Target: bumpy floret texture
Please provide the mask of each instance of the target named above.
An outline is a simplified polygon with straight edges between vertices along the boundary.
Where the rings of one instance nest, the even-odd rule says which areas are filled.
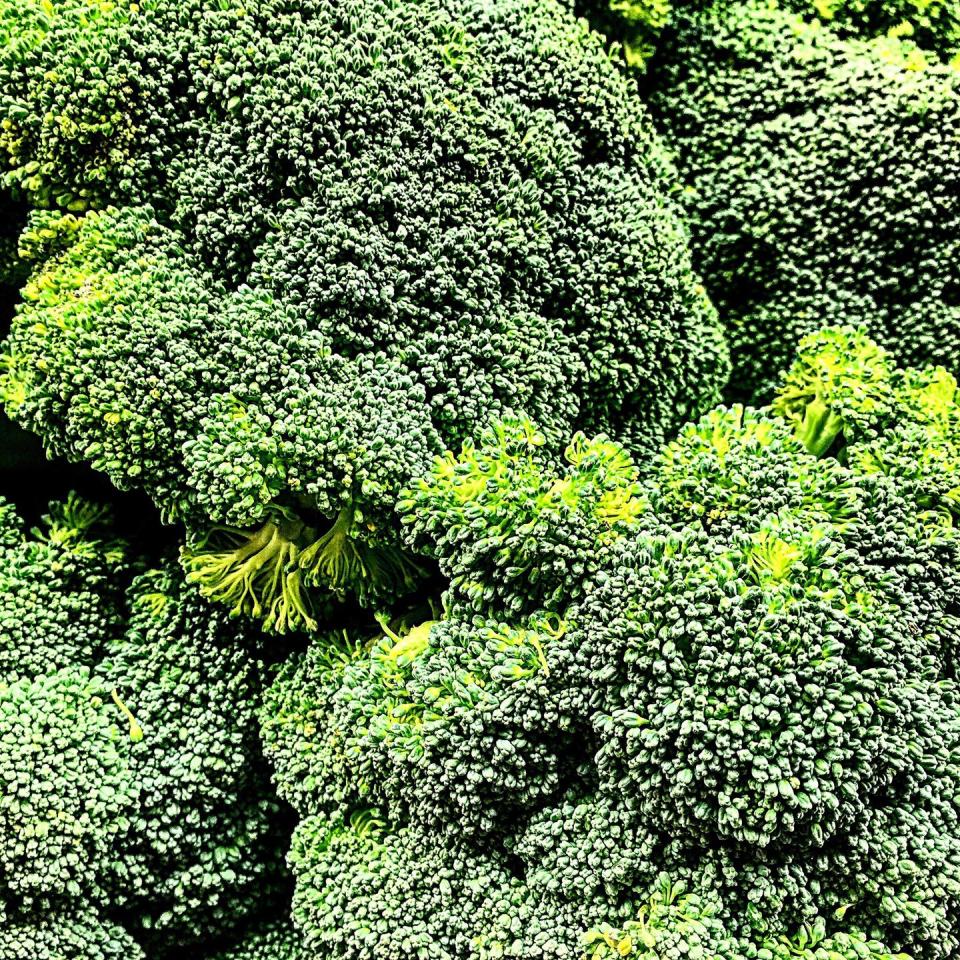
[[[34,677],[0,682],[0,855],[2,896],[20,906],[39,908],[72,898],[102,899],[103,876],[114,857],[114,847],[136,813],[138,792],[129,772],[123,719],[106,686],[91,676],[86,668],[76,667]]]
[[[0,928],[0,955],[6,960],[96,960],[144,960],[144,954],[134,939],[116,924],[102,920],[90,910],[49,914],[42,919],[4,924]]]
[[[256,703],[259,697],[261,668],[240,628],[184,585],[175,565],[136,578],[129,591],[131,614],[124,637],[113,644],[101,669],[133,712],[141,735],[130,745],[130,767],[141,789],[141,806],[121,842],[124,855],[114,869],[112,900],[133,930],[158,953],[225,933],[258,903],[269,901],[277,872],[277,805],[257,757]]]
[[[929,51],[954,64],[960,63],[957,56],[960,51],[960,7],[955,0],[790,0],[785,5],[809,17],[816,16],[828,23],[843,35],[901,38],[911,41],[924,51]]]
[[[817,331],[800,341],[797,356],[775,398],[773,409],[796,426],[797,434],[811,452],[818,453],[832,445],[859,474],[890,476],[917,506],[940,514],[946,519],[956,515],[960,486],[957,474],[960,449],[960,409],[956,378],[943,367],[898,368],[891,355],[868,337],[864,329],[844,326]]]
[[[237,944],[228,950],[217,955],[216,960],[305,960],[309,956],[304,952],[300,935],[290,921],[285,920],[273,923],[246,936]]]
[[[362,802],[377,801],[396,822],[412,821],[438,834],[476,834],[494,830],[499,819],[533,807],[554,792],[576,753],[571,735],[577,718],[559,715],[550,675],[557,670],[557,641],[564,629],[557,617],[545,617],[519,626],[485,620],[424,622],[400,636],[385,624],[385,635],[362,643],[317,637],[301,662],[285,667],[268,693],[262,715],[266,754],[273,760],[281,793],[302,813],[344,814]]]
[[[449,578],[448,603],[479,611],[505,610],[520,616],[542,608],[555,610],[577,598],[578,582],[586,582],[604,547],[646,520],[647,499],[636,465],[623,448],[602,435],[589,440],[579,433],[565,450],[562,465],[545,448],[545,436],[528,420],[507,420],[485,430],[477,441],[464,444],[458,456],[449,452],[406,492],[398,505],[412,548],[437,558],[442,572]]]
[[[430,960],[469,955],[472,938],[495,922],[498,890],[504,892],[504,902],[509,904],[510,877],[497,861],[466,850],[435,842],[412,830],[389,831],[371,811],[356,811],[345,821],[316,816],[303,820],[295,831],[290,858],[298,883],[292,914],[304,937],[304,946],[309,955],[346,957],[355,960],[415,955]]]
[[[267,0],[245,5],[164,0],[129,7],[78,1],[38,16],[35,40],[11,57],[8,151],[37,197],[32,222],[34,267],[10,338],[3,391],[9,409],[57,454],[95,464],[120,486],[143,486],[168,515],[194,524],[200,559],[187,565],[208,593],[282,631],[316,624],[315,611],[298,590],[356,592],[374,607],[411,587],[417,576],[403,560],[393,507],[400,489],[428,469],[434,456],[476,434],[495,416],[526,413],[556,445],[577,427],[614,433],[637,450],[651,451],[687,415],[713,403],[727,372],[726,350],[713,309],[692,272],[671,190],[674,174],[645,114],[631,99],[629,81],[605,55],[600,39],[556,4],[517,0],[467,4]],[[276,570],[251,578],[232,548],[258,536],[279,508],[304,525],[292,536],[302,571],[288,582]],[[93,205],[76,230],[62,221],[85,204],[57,200],[56,157],[66,149],[79,182],[60,185]],[[81,77],[51,66],[72,44],[83,51]],[[225,538],[207,539],[210,523],[229,527]],[[70,90],[72,107],[54,108]]]
[[[695,260],[728,331],[734,364],[730,392],[766,403],[799,338],[827,323],[861,322],[904,363],[940,362],[952,370],[960,369],[960,318],[954,265],[960,233],[960,189],[954,144],[960,111],[960,73],[898,39],[843,39],[827,26],[760,0],[743,3],[715,3],[681,15],[658,53],[650,90],[653,107],[676,151],[688,189],[683,194],[690,214]]]
[[[39,526],[28,534],[9,503],[0,502],[3,616],[0,620],[0,912],[4,937],[16,937],[2,958],[19,958],[21,943],[36,956],[98,958],[147,949],[151,958],[175,957],[236,936],[249,916],[261,916],[282,899],[283,824],[259,751],[256,711],[265,669],[257,653],[256,635],[207,603],[184,581],[175,557],[142,574],[147,559],[119,540],[107,510],[73,495],[52,504]],[[90,912],[94,907],[112,922],[101,924]]]
[[[64,503],[52,505],[52,513],[28,536],[21,528],[11,504],[0,506],[12,523],[4,524],[3,545],[0,549],[0,675],[9,679],[18,676],[29,678],[75,664],[92,665],[102,654],[108,640],[119,631],[123,615],[123,574],[129,570],[126,548],[108,528],[109,512],[72,497]]]
[[[915,62],[925,63],[935,56],[956,66],[960,61],[960,7],[955,0],[781,0],[780,6],[801,15],[808,21],[827,23],[842,36],[868,38],[883,37],[916,45]],[[621,45],[625,60],[632,66],[642,69],[656,53],[662,32],[687,10],[698,10],[710,5],[703,0],[574,0],[570,4],[580,15],[587,16],[594,27]]]

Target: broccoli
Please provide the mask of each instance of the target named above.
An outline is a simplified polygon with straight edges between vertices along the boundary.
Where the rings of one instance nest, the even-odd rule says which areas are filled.
[[[527,624],[513,625],[480,619],[428,621],[399,636],[385,623],[383,636],[364,641],[317,638],[301,661],[287,664],[268,693],[262,714],[265,749],[275,766],[279,791],[303,814],[345,815],[361,803],[378,803],[394,821],[411,821],[436,833],[473,834],[492,831],[500,818],[535,806],[556,789],[576,753],[573,735],[577,717],[561,715],[551,688],[553,672],[559,670],[557,644],[565,629],[559,618],[545,616]]]
[[[0,818],[1,897],[32,910],[48,910],[71,900],[103,901],[103,877],[113,862],[115,845],[138,814],[139,792],[130,771],[124,739],[124,717],[112,700],[110,688],[83,667],[66,668],[27,679],[0,680]]]
[[[138,732],[128,750],[131,773],[143,787],[137,816],[129,819],[111,879],[111,900],[128,927],[158,955],[226,933],[259,904],[281,895],[282,824],[277,803],[258,757],[256,713],[262,667],[253,655],[252,640],[185,585],[175,563],[136,577],[127,593],[131,613],[123,636],[111,644],[100,670],[132,712]]]
[[[827,23],[841,35],[867,38],[884,36],[893,40],[906,40],[954,65],[960,63],[960,10],[955,0],[779,0],[782,7],[800,14],[808,21]],[[642,70],[655,55],[662,32],[687,10],[699,10],[711,5],[705,0],[575,0],[572,5],[576,12],[588,18],[594,27],[620,44],[627,63]]]
[[[13,506],[0,500],[3,533],[0,551],[0,677],[12,678],[18,676],[30,678],[74,665],[93,665],[103,654],[107,641],[122,628],[124,579],[132,567],[126,546],[110,529],[108,511],[71,494],[65,502],[52,504],[50,513],[29,536],[22,528]]]
[[[393,830],[371,809],[358,809],[345,818],[330,819],[319,814],[303,819],[295,831],[290,859],[297,882],[292,918],[302,933],[307,955],[344,957],[353,960],[408,956],[436,960],[469,955],[472,939],[496,923],[498,903],[510,904],[511,879],[501,863],[494,858],[429,839],[418,831]]]
[[[687,188],[683,195],[689,213],[695,261],[727,328],[735,369],[728,389],[733,398],[767,402],[800,337],[828,323],[861,323],[904,364],[943,363],[951,372],[960,369],[960,326],[953,268],[960,238],[960,198],[954,142],[960,111],[957,72],[902,38],[847,39],[820,22],[760,0],[741,3],[715,2],[703,10],[682,11],[662,42],[647,84],[650,104],[677,156]]]
[[[145,955],[133,938],[117,925],[100,919],[93,910],[83,910],[49,914],[40,918],[6,924],[0,922],[0,955],[5,960],[64,960],[68,958],[81,960],[145,960]]]
[[[90,957],[112,957],[128,943],[127,955],[138,957],[141,946],[158,960],[237,935],[237,928],[283,900],[287,882],[281,863],[288,829],[259,752],[257,707],[267,668],[259,659],[257,634],[231,621],[226,611],[211,607],[185,583],[176,558],[140,556],[118,536],[119,527],[104,508],[73,495],[51,505],[40,526],[28,533],[9,503],[0,499],[0,579],[4,610],[0,619],[0,914],[13,932],[0,934],[0,945],[35,950],[37,956],[75,956],[76,944],[88,944]]]
[[[551,460],[529,421],[505,420],[459,456],[447,455],[407,494],[402,509],[454,579],[441,616],[403,633],[382,622],[383,635],[315,636],[306,653],[283,668],[266,697],[260,723],[278,786],[303,816],[291,855],[296,884],[294,919],[311,947],[363,958],[414,944],[422,956],[602,958],[698,954],[727,958],[856,957],[946,960],[960,948],[960,806],[960,691],[955,674],[960,544],[945,480],[931,472],[929,491],[912,482],[917,462],[896,454],[899,433],[927,437],[930,458],[950,477],[955,398],[953,379],[937,368],[900,370],[861,329],[823,330],[802,343],[798,359],[771,408],[719,407],[689,425],[654,460],[642,481],[626,452],[604,437],[571,445],[604,452],[596,462]],[[621,477],[637,507],[612,537],[596,506]],[[543,548],[511,583],[513,525],[531,517]],[[549,565],[550,544],[568,542],[587,564]],[[455,584],[460,558],[477,583],[496,583],[496,590],[467,592]],[[475,900],[457,885],[476,879],[489,896]],[[551,590],[537,593],[539,563],[552,571]],[[878,467],[877,453],[888,444],[895,469]],[[537,603],[560,598],[561,619]]]
[[[691,265],[673,193],[676,175],[625,74],[606,57],[601,40],[553,1],[503,0],[467,4],[264,0],[239,6],[207,0],[107,5],[90,17],[84,0],[44,9],[30,42],[5,54],[11,179],[33,200],[23,251],[33,264],[5,351],[2,395],[12,416],[42,437],[49,452],[104,470],[119,487],[146,489],[170,520],[183,520],[191,531],[184,567],[205,593],[277,632],[317,628],[331,594],[382,609],[429,575],[405,550],[394,506],[399,494],[448,448],[458,448],[498,417],[530,417],[553,446],[578,429],[615,436],[640,456],[653,451],[685,420],[715,403],[729,368],[722,331]],[[78,74],[52,67],[83,53]]]
[[[932,52],[955,65],[960,63],[960,9],[955,0],[789,0],[785,5],[810,18],[816,17],[828,23],[842,35],[873,37],[903,38],[915,43],[919,48]]]
[[[564,451],[562,466],[546,448],[546,437],[528,420],[507,420],[484,430],[476,442],[466,441],[458,457],[448,452],[404,494],[397,506],[412,550],[434,556],[450,583],[448,602],[476,610],[505,610],[517,616],[543,608],[554,610],[576,598],[580,579],[587,581],[587,566],[602,548],[644,522],[649,504],[637,467],[624,448],[601,435],[590,440],[578,433]]]

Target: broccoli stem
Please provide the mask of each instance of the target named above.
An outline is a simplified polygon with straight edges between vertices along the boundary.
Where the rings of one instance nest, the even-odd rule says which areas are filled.
[[[425,571],[400,548],[386,543],[375,546],[353,536],[355,511],[351,504],[341,509],[330,528],[300,553],[298,563],[308,585],[322,584],[341,597],[351,590],[362,600],[379,593],[414,587]]]
[[[309,602],[302,592],[299,573],[296,566],[298,551],[295,540],[304,528],[299,521],[285,517],[278,520],[272,519],[252,533],[232,528],[215,528],[197,551],[185,549],[183,558],[189,580],[198,584],[203,595],[227,605],[235,616],[244,614],[261,619],[266,630],[279,633],[301,628],[314,631],[318,625],[312,616]],[[235,541],[226,549],[205,550],[206,544],[218,534],[226,534],[229,541]]]

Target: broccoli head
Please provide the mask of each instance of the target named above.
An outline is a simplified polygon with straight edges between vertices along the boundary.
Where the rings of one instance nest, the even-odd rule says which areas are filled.
[[[686,234],[671,196],[675,175],[647,117],[598,37],[551,0],[403,3],[264,0],[239,7],[209,0],[112,6],[89,18],[78,0],[45,13],[28,50],[10,53],[16,134],[15,165],[44,181],[57,178],[55,157],[68,150],[82,155],[68,165],[84,182],[38,186],[26,250],[33,264],[7,346],[1,393],[12,416],[41,436],[50,452],[94,464],[122,487],[141,487],[192,531],[184,565],[206,593],[278,632],[316,626],[325,595],[353,595],[377,609],[416,586],[423,573],[402,546],[395,500],[446,449],[457,449],[497,417],[530,416],[552,446],[579,429],[618,437],[636,454],[652,452],[683,420],[713,403],[727,374],[726,348],[713,310],[691,269]],[[108,127],[69,137],[44,120],[69,89],[74,112],[106,117]],[[50,68],[64,48],[97,51],[82,80]],[[79,219],[56,199],[83,193],[92,208]]]
[[[799,338],[828,323],[861,323],[903,363],[943,363],[951,372],[960,369],[960,302],[953,268],[960,242],[960,187],[953,145],[960,120],[960,74],[901,38],[844,38],[824,23],[763,0],[740,3],[718,2],[681,11],[661,44],[649,84],[651,105],[678,157],[687,188],[683,195],[690,217],[695,262],[728,330],[734,368],[729,390],[738,397],[766,403]]]
[[[137,943],[123,928],[102,919],[89,909],[50,913],[42,918],[0,924],[0,955],[5,960],[95,960],[145,960],[145,955]]]

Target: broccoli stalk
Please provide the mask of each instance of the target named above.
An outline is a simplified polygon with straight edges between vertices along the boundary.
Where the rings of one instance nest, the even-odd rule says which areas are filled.
[[[382,543],[375,546],[355,536],[355,509],[352,504],[341,509],[330,528],[299,553],[298,562],[305,583],[312,586],[324,586],[340,597],[352,590],[361,603],[385,592],[396,595],[409,592],[425,575],[425,569],[397,545]]]
[[[202,595],[229,606],[232,616],[247,615],[261,619],[266,630],[280,633],[301,628],[316,630],[309,597],[304,594],[296,561],[299,553],[296,541],[303,529],[303,524],[291,513],[277,511],[263,526],[252,532],[228,526],[215,526],[193,547],[184,548],[181,558],[189,581],[199,584]]]

